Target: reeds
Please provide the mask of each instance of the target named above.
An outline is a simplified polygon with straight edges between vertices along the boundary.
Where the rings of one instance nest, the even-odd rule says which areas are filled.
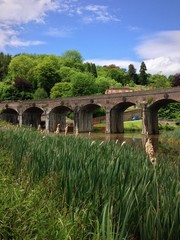
[[[59,217],[59,224],[56,228],[57,233],[64,229],[63,237],[60,239],[92,239],[96,240],[145,239],[149,240],[156,239],[178,239],[179,229],[179,207],[178,183],[179,179],[178,166],[168,161],[158,161],[155,169],[151,164],[147,158],[145,152],[130,147],[126,144],[122,144],[111,142],[94,142],[90,139],[84,139],[79,137],[47,135],[21,128],[22,129],[6,130],[5,132],[0,129],[0,147],[9,151],[13,160],[13,171],[16,181],[31,192],[38,187],[39,198],[45,198],[46,195],[55,204],[51,207]]]

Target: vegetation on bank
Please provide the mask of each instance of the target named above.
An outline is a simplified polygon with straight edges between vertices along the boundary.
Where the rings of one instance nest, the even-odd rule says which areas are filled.
[[[173,240],[179,238],[179,223],[178,166],[170,161],[162,161],[157,158],[157,165],[153,166],[143,151],[123,144],[111,142],[100,142],[73,136],[58,136],[41,134],[31,130],[22,128],[12,128],[7,125],[4,127],[0,126],[0,186],[1,190],[0,199],[0,238],[5,239],[52,239],[73,240],[90,239],[95,240],[144,239],[166,239]]]
[[[125,121],[124,124],[124,131],[127,132],[131,132],[142,131],[142,120],[137,120],[133,121]],[[163,130],[167,131],[169,130],[173,130],[179,127],[179,125],[176,125],[176,121],[175,121],[170,124],[168,122],[164,121],[164,122],[159,123],[159,130]],[[97,123],[99,124],[95,124],[94,127],[94,128],[96,132],[99,127],[99,129],[101,128],[105,128],[106,126],[106,124],[104,123]]]

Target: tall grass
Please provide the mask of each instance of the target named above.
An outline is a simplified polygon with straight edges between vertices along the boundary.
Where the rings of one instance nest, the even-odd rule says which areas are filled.
[[[125,145],[116,144],[113,142],[95,142],[90,139],[86,139],[70,136],[59,136],[40,134],[30,130],[21,128],[14,129],[0,129],[0,148],[4,150],[8,150],[8,155],[11,159],[11,169],[10,173],[13,177],[13,181],[18,187],[18,193],[11,194],[17,201],[17,198],[21,199],[24,211],[14,205],[19,214],[12,207],[8,209],[6,215],[3,208],[0,212],[0,219],[3,224],[0,228],[0,236],[8,236],[8,231],[14,231],[14,239],[92,239],[96,240],[145,239],[149,240],[156,239],[178,239],[179,229],[179,194],[178,196],[179,179],[178,166],[172,163],[158,160],[156,167],[153,167],[144,152]],[[11,181],[11,187],[15,189]],[[6,166],[2,159],[3,166]],[[11,222],[10,226],[7,222]]]

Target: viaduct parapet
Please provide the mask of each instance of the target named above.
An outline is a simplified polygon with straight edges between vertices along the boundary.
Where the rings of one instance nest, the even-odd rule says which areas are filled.
[[[124,131],[123,122],[124,124],[123,115],[125,110],[131,106],[134,106],[140,108],[142,113],[142,120],[143,124],[142,129],[142,134],[158,134],[158,111],[162,106],[166,106],[167,104],[180,101],[180,87],[175,88],[169,88],[154,90],[140,91],[112,94],[65,98],[21,101],[8,101],[0,102],[0,119],[16,124],[23,125],[31,125],[36,128],[38,127],[42,120],[42,115],[45,119],[45,129],[51,132],[54,132],[58,124],[60,124],[60,130],[64,130],[66,126],[66,118],[70,113],[74,113],[74,127],[78,128],[79,132],[88,132],[93,130],[93,115],[99,108],[103,108],[106,113],[106,133],[123,133]]]

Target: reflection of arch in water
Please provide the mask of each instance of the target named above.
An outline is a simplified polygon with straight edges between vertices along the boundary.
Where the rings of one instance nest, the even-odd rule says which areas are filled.
[[[0,118],[1,120],[9,122],[13,124],[17,124],[18,122],[18,112],[13,109],[9,108],[6,108],[5,110],[4,108],[0,114]]]
[[[27,109],[23,112],[22,117],[22,124],[25,125],[31,126],[37,128],[38,128],[38,125],[41,124],[41,118],[43,111],[43,110],[37,107],[31,107]]]

